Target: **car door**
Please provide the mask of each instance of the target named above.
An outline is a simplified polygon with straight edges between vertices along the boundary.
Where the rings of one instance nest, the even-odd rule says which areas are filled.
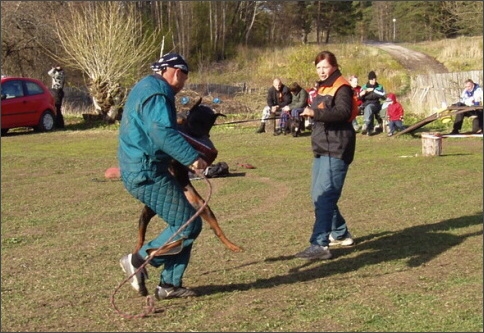
[[[37,126],[44,111],[46,110],[50,110],[55,113],[52,105],[53,103],[53,98],[50,92],[46,88],[41,86],[36,82],[28,80],[24,80],[24,94],[27,112],[29,113],[29,121],[31,122],[31,126]]]
[[[28,102],[27,97],[25,97],[23,84],[22,80],[9,80],[2,83],[2,95],[7,96],[1,103],[1,128],[10,128],[26,126],[31,126],[33,117],[35,117],[35,113],[32,109]]]

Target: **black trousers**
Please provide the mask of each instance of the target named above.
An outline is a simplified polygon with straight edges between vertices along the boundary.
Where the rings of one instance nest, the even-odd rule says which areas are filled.
[[[60,89],[53,89],[53,93],[56,110],[57,115],[56,116],[56,127],[59,128],[64,128],[65,126],[61,108],[62,107],[62,103],[64,96],[64,92],[62,88],[58,88]]]
[[[479,111],[470,111],[457,114],[454,121],[453,128],[454,131],[460,131],[462,127],[463,121],[465,117],[477,116],[478,124],[478,129],[482,130],[483,128],[483,111],[481,110]],[[478,131],[474,127],[473,125],[473,131]]]

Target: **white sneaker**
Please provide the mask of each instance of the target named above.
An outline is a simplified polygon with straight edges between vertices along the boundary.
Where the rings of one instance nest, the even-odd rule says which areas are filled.
[[[351,234],[348,231],[346,238],[339,240],[334,239],[331,234],[329,237],[329,242],[330,240],[329,246],[338,246],[336,245],[345,246],[353,246],[355,242],[354,241]]]
[[[145,296],[148,294],[145,284],[145,279],[148,279],[148,274],[146,268],[141,269],[138,273],[134,274],[137,270],[137,268],[133,266],[131,259],[132,259],[132,253],[124,256],[120,259],[119,263],[122,269],[126,274],[127,277],[133,275],[131,279],[130,278],[131,285],[135,290],[139,292],[140,295]]]

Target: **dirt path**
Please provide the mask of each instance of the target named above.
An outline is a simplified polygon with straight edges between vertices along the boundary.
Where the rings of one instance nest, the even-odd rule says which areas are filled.
[[[449,73],[446,67],[435,59],[423,53],[408,49],[398,45],[391,43],[373,43],[369,45],[379,48],[386,51],[407,69],[415,72],[419,74],[428,73]]]

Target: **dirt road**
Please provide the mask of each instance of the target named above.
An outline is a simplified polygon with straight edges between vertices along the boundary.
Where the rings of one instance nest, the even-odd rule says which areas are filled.
[[[398,45],[391,43],[371,43],[370,45],[381,49],[386,51],[407,69],[415,72],[419,74],[432,73],[449,73],[446,67],[435,59],[434,58],[422,53],[408,49]]]

